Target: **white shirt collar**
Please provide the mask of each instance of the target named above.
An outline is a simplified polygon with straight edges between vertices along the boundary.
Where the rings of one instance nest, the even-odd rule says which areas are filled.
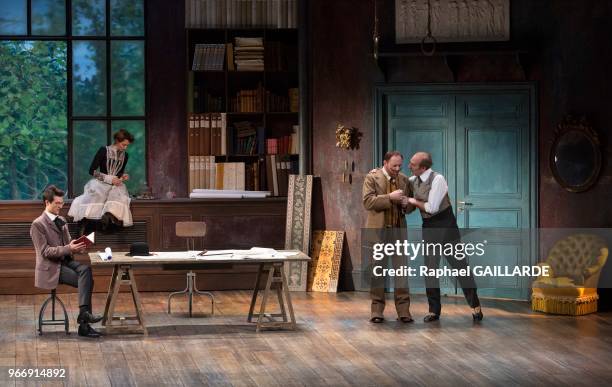
[[[45,210],[45,214],[49,217],[51,221],[54,221],[57,217],[57,215],[51,213]]]
[[[425,182],[430,176],[432,172],[432,170],[433,169],[429,168],[419,176],[422,182]]]

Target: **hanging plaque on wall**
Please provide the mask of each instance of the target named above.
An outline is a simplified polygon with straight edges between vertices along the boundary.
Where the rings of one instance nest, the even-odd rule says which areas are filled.
[[[428,19],[430,16],[431,30],[431,35],[439,42],[509,41],[510,19],[510,0],[395,0],[395,21],[396,43],[400,44],[411,43],[420,43],[428,32]]]

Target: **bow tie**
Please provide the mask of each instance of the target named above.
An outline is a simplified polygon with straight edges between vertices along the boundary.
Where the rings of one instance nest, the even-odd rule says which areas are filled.
[[[66,223],[64,220],[62,220],[59,216],[55,218],[53,222],[55,223],[57,227],[61,230]]]

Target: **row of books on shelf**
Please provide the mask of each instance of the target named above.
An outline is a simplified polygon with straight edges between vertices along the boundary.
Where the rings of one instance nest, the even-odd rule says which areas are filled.
[[[193,105],[195,111],[218,112],[222,112],[225,110],[224,103],[224,98],[220,96],[215,96],[207,92],[200,91],[200,88],[196,85],[193,90],[193,99],[194,107]]]
[[[185,0],[185,24],[186,28],[258,27],[287,28],[297,28],[298,5],[296,0]]]
[[[249,90],[241,90],[237,92],[235,97],[230,97],[229,108],[229,112],[252,112],[261,113],[265,111],[272,112],[299,112],[299,94],[297,88],[290,88],[287,96],[277,95],[269,91],[261,89]],[[224,106],[223,97],[213,95],[207,92],[201,92],[198,86],[195,86],[193,95],[194,101],[194,108],[196,111],[221,112],[225,110]]]
[[[293,133],[291,135],[283,136],[279,138],[270,138],[266,139],[266,154],[299,154],[299,126],[295,125],[293,129]]]
[[[197,71],[223,71],[226,50],[226,46],[224,43],[216,44],[203,44],[195,44],[192,66],[192,70]]]
[[[297,88],[292,88],[288,89],[288,96],[278,95],[268,90],[265,90],[261,84],[255,89],[251,90],[239,90],[234,97],[230,97],[230,111],[235,112],[253,112],[258,113],[266,111],[273,112],[299,112],[299,92]]]
[[[191,193],[202,189],[225,190],[270,191],[272,196],[287,196],[289,175],[299,173],[299,164],[297,160],[290,160],[285,157],[274,155],[265,155],[252,162],[216,162],[215,156],[189,156],[189,189]]]
[[[204,114],[190,114],[188,120],[188,149],[189,155],[223,155],[227,154],[227,118],[226,113],[206,113]]]
[[[201,113],[199,114],[190,114],[188,118],[188,152],[190,156],[227,155],[227,154],[248,155],[279,154],[299,154],[299,125],[292,125],[292,134],[275,138],[266,138],[265,128],[248,121],[240,121],[227,126],[227,113]]]
[[[235,37],[233,43],[201,43],[195,44],[192,65],[192,71],[223,71],[225,63],[228,71],[262,71],[266,70],[275,72],[292,70],[297,72],[297,46],[275,41],[264,42],[262,37]]]
[[[264,112],[264,99],[268,93],[260,83],[257,88],[252,90],[239,90],[234,97],[230,97],[230,110],[234,112]]]

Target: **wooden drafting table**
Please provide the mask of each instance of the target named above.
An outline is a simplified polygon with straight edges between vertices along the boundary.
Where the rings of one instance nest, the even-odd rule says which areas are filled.
[[[256,327],[257,333],[263,328],[277,327],[282,328],[295,329],[296,321],[283,265],[286,261],[310,261],[309,257],[300,251],[278,250],[278,254],[274,256],[265,256],[261,254],[251,258],[229,258],[223,255],[196,258],[194,252],[161,252],[149,257],[129,257],[126,252],[113,252],[112,260],[103,260],[98,253],[89,253],[92,267],[114,267],[109,287],[102,323],[108,333],[119,331],[137,330],[142,333],[147,334],[147,330],[143,314],[141,301],[132,267],[148,267],[155,266],[164,268],[170,267],[174,270],[182,266],[192,269],[209,269],[219,265],[227,266],[248,265],[257,265],[258,269],[248,315],[247,321],[252,323],[258,294],[260,290],[261,282],[265,281],[261,303],[257,314]],[[115,306],[121,284],[129,286],[135,307],[136,316],[115,316]],[[270,296],[271,290],[276,292],[278,299],[281,313],[273,314],[266,313],[266,305]],[[126,324],[127,321],[136,321],[136,324]],[[276,319],[282,317],[282,321]]]

